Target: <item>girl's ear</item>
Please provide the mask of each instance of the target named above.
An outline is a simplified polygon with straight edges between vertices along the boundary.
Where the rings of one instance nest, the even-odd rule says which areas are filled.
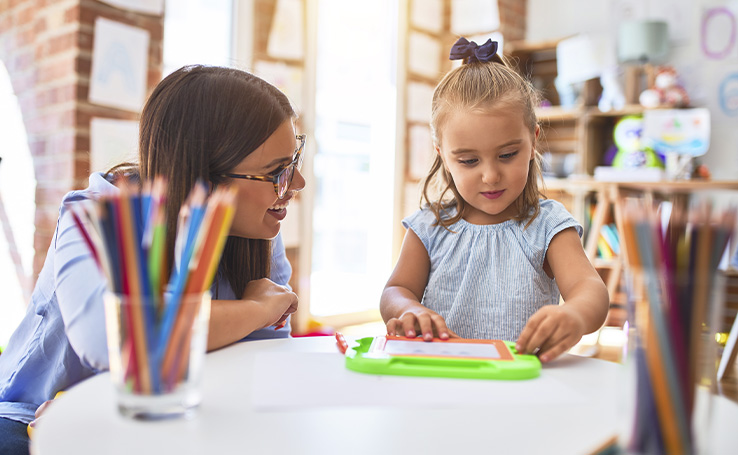
[[[438,158],[440,158],[442,162],[444,168],[446,168],[446,164],[444,158],[444,157],[441,152],[440,149],[439,145],[435,144],[434,143],[434,148],[436,152]]]
[[[535,157],[535,152],[539,137],[540,133],[540,125],[536,125],[534,141],[533,145],[531,149],[531,153],[529,161],[532,161]]]

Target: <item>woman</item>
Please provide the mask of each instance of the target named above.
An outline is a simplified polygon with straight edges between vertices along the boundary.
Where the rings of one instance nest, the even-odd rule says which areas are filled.
[[[117,192],[115,184],[121,175],[144,181],[162,174],[169,183],[167,198],[167,232],[175,233],[179,209],[197,180],[210,182],[211,188],[226,184],[237,189],[236,212],[213,287],[208,344],[208,350],[220,348],[248,336],[257,337],[274,332],[272,325],[280,326],[297,307],[298,297],[287,288],[267,278],[271,276],[286,285],[290,271],[279,237],[273,254],[270,240],[277,236],[289,202],[306,183],[299,172],[305,136],[296,137],[293,123],[296,115],[285,95],[261,79],[243,71],[221,67],[189,66],[175,71],[159,83],[143,109],[140,122],[139,165],[120,165],[107,174],[92,174],[88,189],[70,192],[63,200],[56,229],[25,317],[0,357],[0,454],[28,453],[27,427],[38,407],[57,393],[108,367],[103,301],[105,282],[72,219],[68,206],[78,201]],[[175,264],[175,235],[167,235],[167,264]]]

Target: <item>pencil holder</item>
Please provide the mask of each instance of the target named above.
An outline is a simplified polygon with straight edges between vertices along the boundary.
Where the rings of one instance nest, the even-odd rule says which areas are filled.
[[[164,292],[163,301],[149,296],[109,293],[105,294],[105,307],[110,373],[116,392],[117,405],[121,414],[128,417],[145,420],[193,416],[200,402],[200,383],[207,343],[211,298],[209,291],[203,293],[178,295]]]
[[[710,433],[713,397],[717,389],[718,345],[715,337],[720,330],[719,321],[724,311],[724,287],[721,274],[708,274],[692,271],[686,274],[666,272],[649,268],[634,268],[626,273],[628,304],[628,318],[624,328],[628,336],[624,351],[625,379],[621,385],[619,446],[623,454],[703,454],[714,453],[710,446],[714,435]]]

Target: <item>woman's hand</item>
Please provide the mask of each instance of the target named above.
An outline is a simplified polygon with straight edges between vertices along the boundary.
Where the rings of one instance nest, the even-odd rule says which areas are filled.
[[[575,345],[585,333],[585,322],[579,312],[565,305],[546,305],[531,316],[516,342],[516,350],[522,354],[529,353],[538,355],[541,362],[546,363],[554,359]]]
[[[296,311],[298,306],[298,298],[296,294],[285,287],[277,284],[266,278],[251,281],[247,284],[243,296],[243,300],[248,300],[254,303],[258,313],[256,316],[261,322],[259,328],[263,328],[274,325],[278,326],[284,322],[288,316]]]
[[[398,318],[392,318],[387,321],[387,334],[393,336],[397,335],[409,337],[415,337],[419,332],[425,341],[431,341],[434,336],[445,340],[450,338],[459,336],[448,328],[443,317],[431,310],[419,304],[417,306],[402,313]]]
[[[41,404],[36,410],[34,415],[35,419],[29,423],[28,428],[28,433],[29,437],[32,437],[32,432],[35,428],[43,414],[47,409],[54,401],[54,400],[60,396],[65,392],[59,391],[52,400],[48,400]]]
[[[34,430],[39,421],[43,413],[47,408],[54,400],[47,400],[39,406],[35,412],[35,416],[34,414],[35,419],[29,423],[29,427]],[[30,431],[32,431],[33,430],[29,430],[29,437],[30,435]]]

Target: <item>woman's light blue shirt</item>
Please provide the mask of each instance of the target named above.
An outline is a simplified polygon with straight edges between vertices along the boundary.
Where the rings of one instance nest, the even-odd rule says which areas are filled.
[[[37,407],[60,391],[108,368],[108,361],[103,303],[106,284],[65,205],[84,199],[95,199],[103,195],[116,193],[118,189],[97,172],[90,176],[88,189],[68,193],[63,200],[54,235],[24,318],[13,334],[6,348],[0,356],[0,417],[27,423],[33,420]],[[286,286],[291,274],[291,267],[286,258],[282,239],[278,236],[273,243],[272,280]],[[276,331],[271,327],[252,333],[247,339],[289,337],[288,325],[283,329]],[[233,292],[225,279],[218,283],[219,299],[234,299]]]
[[[431,264],[428,282],[421,303],[441,315],[451,330],[464,338],[516,340],[531,315],[545,305],[559,304],[560,294],[556,282],[547,276],[543,267],[548,246],[555,235],[565,229],[574,227],[581,238],[582,228],[558,201],[541,200],[539,214],[528,227],[513,220],[491,225],[474,225],[462,219],[446,229],[435,225],[435,216],[427,207],[404,219],[403,226],[412,230],[418,236],[428,252]]]

